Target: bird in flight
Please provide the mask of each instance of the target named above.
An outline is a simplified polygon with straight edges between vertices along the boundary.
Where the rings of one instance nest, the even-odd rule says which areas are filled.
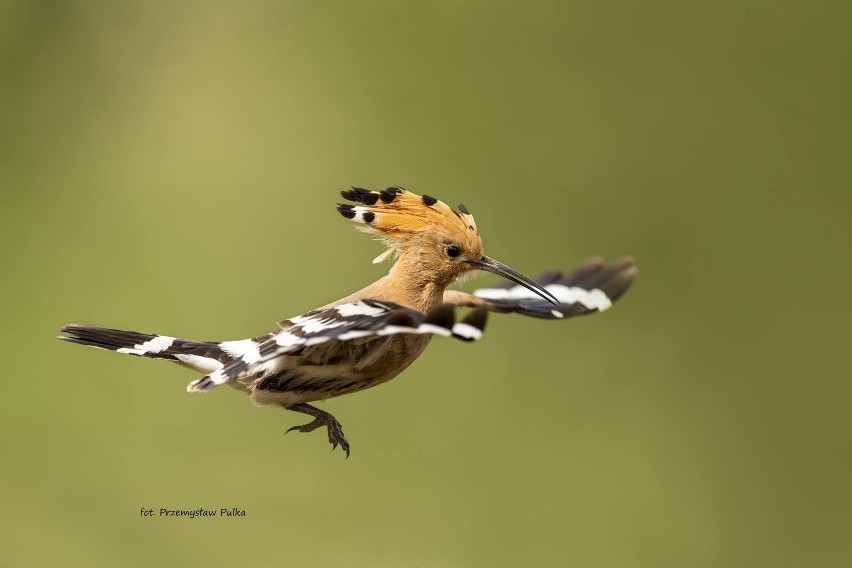
[[[189,392],[206,392],[224,384],[246,393],[256,405],[279,407],[311,416],[313,420],[285,431],[309,432],[325,426],[333,450],[339,445],[349,457],[350,445],[337,418],[309,404],[382,384],[397,376],[420,356],[434,334],[470,342],[482,338],[488,312],[511,313],[552,320],[605,311],[627,290],[638,273],[631,258],[623,258],[608,264],[599,259],[588,260],[566,274],[553,270],[533,280],[484,254],[482,242],[471,212],[461,204],[457,211],[429,195],[417,195],[397,186],[378,191],[354,188],[340,192],[351,204],[338,204],[337,211],[366,232],[379,236],[387,248],[374,262],[395,256],[395,262],[387,275],[351,295],[298,316],[279,322],[279,329],[254,338],[229,341],[199,341],[77,324],[63,326],[61,340],[142,357],[167,360],[204,374],[186,387]],[[503,276],[504,282],[470,293],[446,289],[460,277],[476,269]],[[456,319],[456,307],[472,308],[461,320]]]

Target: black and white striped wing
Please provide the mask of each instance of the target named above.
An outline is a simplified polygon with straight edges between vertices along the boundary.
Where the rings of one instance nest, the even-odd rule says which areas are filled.
[[[239,353],[232,347],[230,354],[237,357],[226,365],[191,383],[186,390],[191,392],[206,391],[231,380],[249,375],[260,375],[274,371],[276,359],[289,354],[297,354],[300,350],[329,342],[368,341],[376,338],[398,334],[427,334],[444,336],[472,342],[481,338],[487,318],[487,309],[483,307],[475,309],[459,322],[455,322],[455,308],[448,304],[443,304],[426,313],[387,301],[366,299],[312,312],[281,322],[283,329],[260,338],[231,342],[232,346],[239,342]]]
[[[560,301],[560,306],[554,306],[531,291],[508,280],[491,287],[475,290],[473,295],[488,301],[491,311],[504,312],[513,312],[544,319],[560,319],[604,311],[610,308],[615,300],[625,293],[638,273],[632,258],[622,258],[607,265],[601,258],[588,260],[566,275],[559,271],[552,271],[535,278],[536,282],[543,286]]]

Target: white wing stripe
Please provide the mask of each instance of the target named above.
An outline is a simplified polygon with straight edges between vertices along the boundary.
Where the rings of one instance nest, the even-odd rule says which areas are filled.
[[[341,341],[346,341],[359,338],[370,336],[374,334],[374,331],[360,330],[351,330],[353,331],[346,332],[337,337]]]
[[[223,366],[223,363],[213,358],[189,354],[176,354],[175,357],[188,366],[200,372],[211,373],[219,369]]]
[[[612,302],[601,289],[588,290],[578,287],[571,287],[560,284],[552,284],[544,287],[550,292],[563,304],[570,304],[579,302],[589,309],[596,309],[600,311],[604,311],[612,306]],[[473,295],[486,299],[499,301],[506,300],[538,299],[539,295],[521,286],[515,286],[510,289],[488,288],[476,290]]]
[[[447,337],[452,335],[451,330],[437,325],[427,323],[423,323],[418,326],[417,331],[424,334],[431,334],[443,336]]]
[[[115,350],[120,353],[142,355],[149,353],[159,353],[166,350],[171,347],[175,339],[174,337],[166,336],[157,336],[143,343],[134,345],[134,348],[120,348]]]
[[[339,313],[341,317],[347,317],[363,315],[364,316],[376,316],[385,313],[387,310],[381,307],[373,307],[361,301],[354,303],[341,304],[334,309]]]
[[[275,335],[275,340],[278,346],[282,347],[286,347],[298,345],[303,339],[287,331],[281,331]]]
[[[477,340],[481,338],[483,334],[483,331],[465,322],[460,322],[453,325],[452,333],[466,339],[470,339]]]
[[[249,365],[260,360],[259,346],[257,342],[251,339],[244,339],[246,340],[228,341],[220,343],[220,347],[225,353],[234,358],[240,358]]]

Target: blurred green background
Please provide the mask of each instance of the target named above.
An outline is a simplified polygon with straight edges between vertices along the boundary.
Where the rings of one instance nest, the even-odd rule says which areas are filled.
[[[650,2],[3,2],[0,11],[0,158],[4,380],[0,425],[2,466],[1,566],[289,566],[449,567],[580,566],[585,567],[848,566],[852,563],[850,467],[850,218],[849,7],[827,2]],[[255,407],[233,390],[190,396],[183,388],[195,375],[176,366],[84,349],[52,339],[62,323],[81,322],[202,339],[234,339],[266,332],[277,321],[338,298],[381,276],[388,267],[369,264],[382,249],[334,212],[339,190],[351,184],[377,188],[397,184],[471,207],[490,254],[529,275],[598,255],[634,254],[643,273],[630,293],[608,314],[561,323],[495,315],[484,341],[470,345],[437,340],[413,367],[385,386],[323,404],[343,422],[354,449],[350,461],[330,450],[323,434],[281,436],[302,416]],[[245,508],[240,519],[142,519],[140,508]]]

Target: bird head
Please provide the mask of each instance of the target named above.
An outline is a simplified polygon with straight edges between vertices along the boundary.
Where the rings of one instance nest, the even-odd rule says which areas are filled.
[[[456,211],[441,201],[427,195],[418,195],[398,187],[391,187],[381,191],[374,191],[358,188],[342,191],[341,196],[358,205],[338,204],[337,209],[345,217],[359,224],[358,229],[377,235],[389,248],[373,262],[380,262],[394,252],[433,281],[445,286],[470,271],[481,270],[497,274],[527,288],[554,304],[558,303],[548,291],[527,277],[502,263],[484,255],[482,242],[474,218],[463,204]]]

